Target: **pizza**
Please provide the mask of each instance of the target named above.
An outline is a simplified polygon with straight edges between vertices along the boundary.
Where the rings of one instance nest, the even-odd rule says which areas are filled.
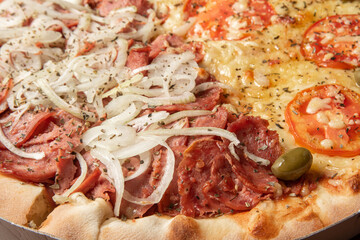
[[[116,0],[2,0],[0,4],[0,80],[0,190],[0,216],[13,222],[64,239],[290,239],[303,237],[360,211],[360,55],[360,3],[356,1],[326,0],[281,1],[277,0]]]

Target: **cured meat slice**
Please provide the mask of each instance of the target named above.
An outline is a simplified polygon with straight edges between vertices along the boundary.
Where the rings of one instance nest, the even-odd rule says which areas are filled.
[[[142,47],[140,48],[132,48],[129,53],[128,60],[127,58],[126,66],[133,70],[137,68],[145,66],[149,64],[149,54],[150,48],[148,47]]]
[[[39,112],[28,112],[24,113],[18,121],[13,125],[17,116],[15,113],[11,114],[10,116],[6,118],[6,124],[8,127],[3,128],[3,132],[12,143],[18,147],[20,147],[28,140],[32,137],[36,129],[41,126],[41,124],[45,122],[45,125],[47,119],[55,115],[55,112],[50,112],[47,108],[47,110]]]
[[[72,152],[80,143],[80,136],[84,129],[82,121],[73,117],[69,114],[62,111],[48,112],[43,113],[41,112],[29,112],[23,115],[19,122],[21,121],[20,130],[16,130],[16,126],[14,126],[15,132],[23,131],[29,135],[29,137],[25,135],[22,144],[24,151],[29,152],[44,152],[45,157],[39,160],[23,158],[18,156],[6,149],[0,150],[0,171],[4,173],[8,173],[26,181],[41,182],[52,182],[57,171],[69,173],[72,176],[62,176],[65,180],[73,177],[73,170],[59,170],[65,165],[56,162],[65,161],[71,159],[71,161],[75,158]],[[39,120],[41,124],[33,122]],[[23,125],[28,126],[23,129]]]
[[[101,16],[105,16],[109,14],[112,10],[129,6],[135,6],[137,9],[137,13],[142,14],[140,15],[145,15],[147,14],[147,10],[151,8],[151,4],[146,0],[83,0],[83,4],[88,4],[93,8],[94,8],[98,9],[99,13]]]
[[[199,62],[203,59],[204,55],[202,52],[203,46],[200,42],[195,42],[185,43],[183,39],[180,37],[174,34],[165,34],[157,37],[151,44],[150,58],[153,59],[163,52],[170,51],[176,52],[179,53],[186,51],[190,51],[194,53],[195,55],[195,62]]]
[[[179,176],[178,181],[181,206],[181,214],[193,217],[207,215],[214,215],[232,212],[235,210],[246,210],[255,205],[261,200],[261,194],[254,192],[243,185],[241,181],[234,172],[232,166],[226,158],[227,150],[224,143],[220,141],[208,139],[202,139],[194,142],[185,152],[183,160],[179,166]]]
[[[240,116],[237,121],[232,123],[228,126],[227,130],[236,134],[242,145],[246,147],[247,151],[259,157],[270,160],[271,164],[282,154],[281,147],[279,141],[278,135],[276,131],[272,131],[267,128],[269,124],[266,120],[259,118],[261,117]]]

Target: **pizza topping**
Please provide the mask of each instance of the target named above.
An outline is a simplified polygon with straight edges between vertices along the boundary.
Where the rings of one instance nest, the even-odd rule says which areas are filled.
[[[184,157],[178,168],[179,174],[178,184],[180,197],[181,214],[193,217],[207,215],[215,215],[228,213],[232,210],[246,210],[251,208],[259,202],[261,194],[249,190],[233,172],[231,165],[227,159],[230,153],[226,153],[223,143],[214,140],[202,139],[194,142],[184,153]]]
[[[27,158],[40,160],[41,159],[45,156],[44,152],[36,152],[34,153],[30,152],[26,152],[20,149],[15,147],[10,141],[11,140],[7,139],[2,130],[0,128],[0,141],[8,150],[17,155],[24,158]]]
[[[278,180],[273,176],[268,174],[270,170],[248,158],[244,152],[243,147],[238,146],[235,150],[239,159],[237,160],[231,153],[226,146],[226,141],[208,138],[198,138],[183,152],[183,158],[179,165],[178,170],[179,174],[178,185],[180,200],[181,213],[193,217],[207,215],[215,215],[222,214],[234,211],[241,211],[249,209],[256,205],[262,199],[268,197],[276,192],[275,186]],[[276,133],[267,129],[266,121],[263,121],[259,118],[240,116],[237,120],[229,125],[228,130],[234,131],[239,141],[252,151],[253,147],[257,147],[264,142],[270,143],[275,147],[261,150],[266,161],[274,161],[273,156],[280,156],[281,150]],[[260,129],[254,132],[253,129]],[[273,185],[268,185],[270,181]],[[246,134],[252,132],[251,135]]]
[[[72,153],[76,147],[80,146],[80,136],[84,129],[83,122],[62,111],[55,111],[54,115],[46,121],[37,126],[30,138],[29,138],[22,144],[21,152],[16,152],[12,152],[12,148],[8,150],[4,149],[0,149],[0,157],[5,160],[0,162],[0,168],[1,172],[7,173],[29,181],[38,182],[45,182],[54,181],[57,172],[62,172],[64,178],[72,178],[68,174],[73,174],[70,166],[70,171],[68,171],[66,162],[71,164],[75,157]],[[21,116],[29,120],[35,119],[28,114]],[[39,158],[36,160],[31,159],[34,154],[35,155]],[[34,115],[39,114],[34,112],[29,112]],[[14,115],[17,113],[15,112],[9,115]],[[22,157],[22,152],[26,154]],[[22,118],[21,121],[26,122]]]
[[[80,188],[86,177],[88,170],[87,164],[85,160],[81,154],[77,152],[76,155],[76,157],[79,162],[81,172],[80,176],[76,179],[75,183],[62,194],[63,196],[68,197],[71,193],[81,190],[78,188]],[[95,172],[97,174],[92,176],[98,177],[100,174],[101,172],[99,170]],[[86,193],[86,191],[82,190],[83,193]]]
[[[214,0],[207,3],[205,7],[205,10],[197,14],[197,19],[193,26],[188,33],[192,36],[198,36],[206,39],[219,40],[238,40],[248,36],[251,31],[256,30],[260,30],[271,24],[271,17],[275,15],[275,12],[270,4],[267,0],[236,1],[232,0],[222,1]],[[195,4],[199,1],[188,1],[184,10],[187,12],[188,16],[195,16],[194,12],[196,12],[202,4]]]
[[[92,8],[94,8],[98,9],[100,15],[102,16],[106,16],[112,11],[117,9],[126,7],[131,6],[135,6],[137,10],[138,13],[142,15],[146,15],[147,14],[147,10],[151,8],[151,4],[146,0],[119,0],[115,1],[111,0],[85,0],[81,1],[85,4],[89,4]]]
[[[360,121],[359,120],[360,98],[359,94],[351,91],[340,85],[323,85],[306,89],[296,95],[296,96],[288,105],[285,112],[285,117],[290,131],[293,135],[297,143],[309,149],[314,152],[338,156],[354,156],[360,153],[360,134],[358,130]]]
[[[332,140],[328,139],[325,139],[320,142],[321,146],[325,149],[332,149],[334,146],[334,142]]]
[[[271,170],[277,178],[284,180],[291,181],[297,180],[299,178],[310,169],[312,162],[313,157],[310,151],[305,148],[300,147],[291,150],[279,157],[274,163],[271,168]]]
[[[308,104],[306,111],[309,114],[314,114],[318,112],[320,110],[331,109],[331,107],[332,106],[328,105],[331,101],[331,98],[319,99],[321,98],[315,97],[313,98],[312,98]]]
[[[305,33],[301,48],[301,51],[305,58],[305,59],[313,61],[319,66],[346,69],[352,69],[360,66],[360,59],[359,55],[360,43],[359,37],[360,33],[360,15],[334,15],[336,16],[327,17],[313,24]]]

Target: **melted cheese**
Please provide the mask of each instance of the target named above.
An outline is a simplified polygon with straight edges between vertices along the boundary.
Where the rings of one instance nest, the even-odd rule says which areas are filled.
[[[328,139],[325,139],[320,142],[321,146],[322,146],[326,149],[330,149],[332,148],[334,144],[332,140]]]
[[[316,115],[316,118],[319,123],[328,124],[330,120],[329,119],[327,115],[326,116],[325,112],[321,111],[322,112],[318,112]]]
[[[248,9],[248,1],[246,0],[240,0],[236,2],[232,5],[232,8],[236,14],[238,14],[242,12],[243,12]]]
[[[315,97],[311,99],[307,107],[306,112],[310,114],[314,114],[321,110],[330,109],[331,109],[331,106],[328,104],[331,102],[331,98],[328,98],[322,99],[318,97]]]
[[[331,119],[331,120],[328,124],[331,128],[340,129],[345,128],[346,126],[346,125],[342,119]]]

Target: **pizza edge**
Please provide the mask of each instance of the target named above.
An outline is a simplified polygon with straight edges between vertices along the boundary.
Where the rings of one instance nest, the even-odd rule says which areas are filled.
[[[351,174],[338,177],[336,181],[340,181],[338,186],[334,186],[328,183],[334,178],[320,181],[319,186],[304,198],[296,197],[288,197],[281,200],[267,200],[260,203],[254,208],[249,211],[232,215],[225,215],[217,218],[195,219],[181,215],[171,218],[172,217],[154,215],[134,220],[123,221],[113,217],[112,206],[103,199],[89,200],[81,192],[71,195],[71,202],[57,206],[51,212],[48,210],[51,206],[43,187],[36,186],[2,175],[0,177],[0,181],[9,182],[18,185],[20,190],[15,190],[14,185],[8,184],[1,185],[6,188],[7,198],[3,198],[2,205],[13,211],[10,215],[3,211],[0,216],[20,225],[29,226],[31,221],[43,221],[38,230],[45,233],[64,239],[192,239],[284,239],[305,236],[324,227],[337,222],[346,217],[360,210],[360,171]],[[18,207],[27,202],[27,208]],[[31,188],[30,194],[25,190]],[[26,219],[18,222],[19,218]]]

